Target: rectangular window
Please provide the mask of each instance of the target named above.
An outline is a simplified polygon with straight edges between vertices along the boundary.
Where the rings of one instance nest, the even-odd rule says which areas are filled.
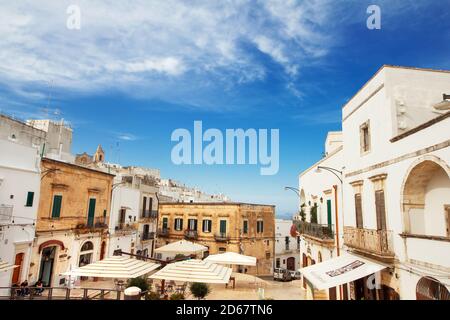
[[[193,231],[197,231],[197,219],[188,219],[188,230]]]
[[[258,220],[257,223],[257,233],[263,233],[264,231],[264,225],[263,220]]]
[[[207,219],[203,220],[202,229],[202,230],[204,233],[208,233],[211,232],[212,221],[210,220],[205,220]]]
[[[243,233],[246,234],[248,233],[248,220],[244,220],[243,223]]]
[[[225,220],[220,220],[220,234],[221,234],[225,235],[227,231],[227,221]]]
[[[52,218],[58,218],[60,217],[62,202],[62,195],[54,195],[53,200],[52,214]]]
[[[174,229],[178,231],[179,231],[183,229],[183,219],[179,218],[176,218],[174,222]]]
[[[377,230],[387,230],[386,225],[385,201],[384,194],[384,190],[379,190],[375,192],[376,215],[377,219]]]
[[[124,222],[125,224],[126,216],[126,209],[120,209],[119,223],[123,224]]]
[[[297,250],[300,250],[300,245],[301,241],[300,236],[297,236]]]
[[[285,239],[285,250],[290,250],[289,248],[290,240],[289,236],[286,236]]]
[[[149,211],[151,212],[152,211],[153,203],[153,198],[151,197],[149,197]]]
[[[162,226],[163,230],[167,230],[168,226],[168,219],[167,217],[163,217],[162,222]]]
[[[277,258],[276,261],[276,268],[280,268],[280,258]]]
[[[363,224],[362,205],[362,200],[360,192],[354,195],[355,199],[355,204],[356,222],[356,227],[361,229],[363,228]]]
[[[27,194],[26,207],[32,207],[33,205],[34,196],[34,192],[28,192]]]

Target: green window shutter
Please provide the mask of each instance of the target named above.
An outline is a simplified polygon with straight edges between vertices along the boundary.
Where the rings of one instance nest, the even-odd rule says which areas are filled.
[[[27,196],[26,205],[28,207],[32,207],[33,205],[34,196],[34,192],[28,192]]]
[[[52,214],[52,218],[58,218],[60,217],[62,201],[62,196],[60,195],[54,195],[53,202]]]
[[[226,233],[226,229],[227,225],[225,224],[227,224],[226,220],[221,220],[220,223],[220,232],[221,234],[225,234]]]
[[[168,225],[168,218],[164,217],[163,220],[163,224],[162,222],[163,228],[163,229],[167,229]]]

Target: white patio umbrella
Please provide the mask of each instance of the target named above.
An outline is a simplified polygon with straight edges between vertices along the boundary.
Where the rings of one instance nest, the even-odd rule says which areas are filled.
[[[155,263],[119,256],[113,256],[72,270],[64,273],[61,275],[72,276],[99,277],[104,278],[113,278],[126,279],[139,277],[149,273],[157,269],[160,265]]]
[[[0,272],[5,271],[6,271],[19,267],[18,265],[14,265],[10,264],[7,262],[0,260]]]
[[[151,279],[166,280],[189,282],[194,282],[222,284],[228,283],[232,271],[231,268],[216,264],[207,261],[195,259],[189,259],[191,260],[186,260],[169,264],[162,269],[150,276]]]
[[[233,252],[227,252],[219,254],[211,255],[210,255],[206,258],[203,260],[218,264],[233,265],[239,265],[256,266],[257,259],[255,257],[249,256],[244,255]]]
[[[203,252],[208,250],[209,249],[205,246],[185,240],[181,240],[179,241],[170,243],[164,246],[155,249],[155,252],[162,253],[167,253],[184,254],[186,255],[191,254],[195,254]]]

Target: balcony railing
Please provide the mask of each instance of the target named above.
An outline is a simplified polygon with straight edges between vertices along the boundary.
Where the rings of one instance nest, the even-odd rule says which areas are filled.
[[[141,212],[141,220],[150,219],[156,219],[158,216],[158,211],[156,210],[145,210]]]
[[[228,241],[230,237],[229,236],[227,233],[216,233],[214,236],[215,240],[218,241],[223,242]]]
[[[325,240],[334,240],[334,234],[333,225],[324,225],[312,223],[296,220],[295,223],[297,227],[298,232],[301,234]]]
[[[7,223],[11,222],[13,211],[13,206],[11,205],[6,205],[2,204],[1,206],[0,204],[0,224],[3,223]]]
[[[107,217],[100,217],[89,218],[86,220],[80,220],[78,224],[76,225],[76,229],[104,229],[108,227],[107,223],[106,222]]]
[[[168,228],[162,228],[158,230],[158,237],[168,237],[169,235],[169,233],[170,229]]]
[[[194,239],[194,240],[198,238],[198,232],[195,230],[186,230],[184,233],[185,238],[188,239]]]
[[[392,231],[388,230],[382,230],[364,229],[353,227],[344,227],[344,244],[351,248],[361,251],[378,256],[385,257],[394,257],[392,242]]]
[[[119,222],[115,227],[115,231],[119,231],[117,232],[124,231],[135,230],[136,228],[134,224],[132,223]]]
[[[146,232],[148,233],[143,233],[142,236],[142,241],[150,240],[154,240],[155,238],[155,232]]]

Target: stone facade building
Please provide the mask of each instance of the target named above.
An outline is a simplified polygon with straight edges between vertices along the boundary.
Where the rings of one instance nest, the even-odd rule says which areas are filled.
[[[46,286],[59,286],[64,284],[65,278],[61,274],[71,269],[96,261],[105,257],[107,248],[107,229],[109,218],[112,184],[114,176],[107,173],[76,165],[51,159],[43,158],[41,164],[41,192],[36,227],[36,236],[33,246],[33,253],[29,281],[34,282],[41,279]]]
[[[159,207],[158,240],[158,247],[182,239],[202,244],[210,248],[206,254],[215,254],[229,251],[256,257],[257,261],[257,267],[242,267],[240,271],[258,275],[271,275],[273,271],[273,265],[275,250],[275,207],[270,205],[264,205],[240,203],[161,203]]]

